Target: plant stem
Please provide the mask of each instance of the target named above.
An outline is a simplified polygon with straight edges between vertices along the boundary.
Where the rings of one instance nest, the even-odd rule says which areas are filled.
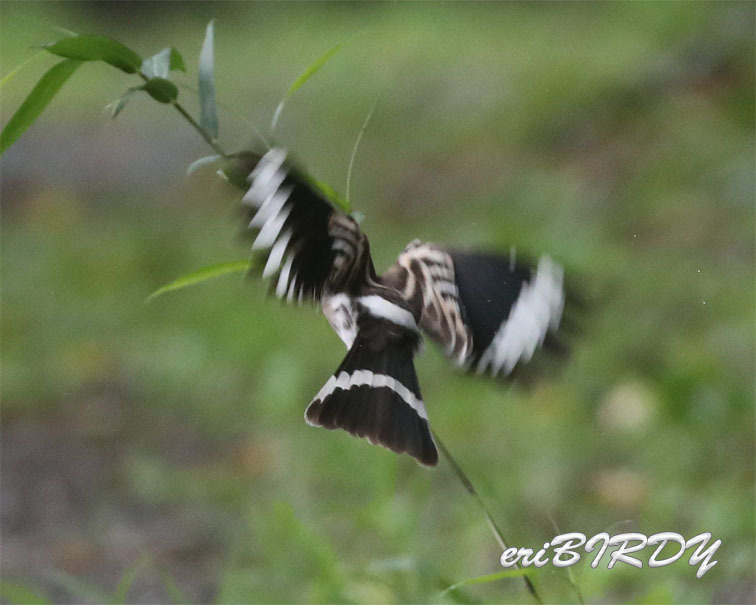
[[[567,580],[572,586],[576,593],[578,599],[581,605],[586,605],[581,591],[579,585],[579,583],[575,581],[573,572],[572,571],[572,567],[568,566],[567,569]],[[561,531],[558,526],[552,514],[548,512],[549,519],[557,535],[561,534]]]
[[[216,105],[228,112],[239,120],[243,122],[249,127],[265,146],[267,149],[271,149],[271,144],[254,123],[243,115],[228,105],[216,99]],[[195,88],[184,83],[176,83],[179,87],[194,93],[198,95],[198,90]]]
[[[179,102],[173,100],[172,104],[179,112],[199,133],[212,148],[219,155],[225,159],[229,156],[226,153],[214,139],[210,137],[208,133],[192,117],[183,107]]]
[[[375,102],[369,111],[365,119],[359,132],[352,151],[348,168],[345,196],[347,200],[351,202],[350,192],[351,178],[355,159],[361,140],[378,102],[377,98]]]
[[[507,547],[506,541],[501,531],[496,524],[491,514],[469,478],[467,476],[435,432],[433,432],[433,436],[438,447],[467,492],[474,498],[482,510],[495,538],[503,552]],[[532,581],[526,574],[522,576],[528,591],[534,598],[539,605],[543,603]],[[520,568],[519,564],[515,564],[516,569]]]
[[[186,110],[181,104],[174,100],[171,103],[176,109],[189,123],[203,138],[216,153],[225,159],[227,159],[228,155],[216,141],[202,127]],[[140,70],[138,74],[146,83],[150,78]]]

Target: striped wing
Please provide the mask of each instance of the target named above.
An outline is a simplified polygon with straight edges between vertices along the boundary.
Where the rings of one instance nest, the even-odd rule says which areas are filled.
[[[422,309],[420,326],[430,338],[443,347],[446,354],[459,366],[463,365],[473,350],[473,335],[465,320],[455,276],[454,264],[451,255],[440,247],[415,240],[407,246],[398,259],[395,268],[399,268],[398,281],[394,286],[402,291],[406,299],[412,301]]]
[[[310,183],[305,175],[286,163],[286,150],[274,147],[260,159],[248,178],[250,187],[241,202],[250,208],[252,217],[248,227],[257,233],[252,248],[268,255],[262,274],[263,278],[271,278],[271,290],[277,297],[292,301],[314,300],[319,303],[324,293],[351,292],[364,282],[367,275],[374,273],[367,240],[354,219],[336,209]]]
[[[330,429],[342,429],[399,453],[407,453],[423,464],[433,466],[437,464],[438,454],[430,429],[413,361],[420,339],[418,328],[410,311],[377,295],[367,295],[354,300],[358,310],[358,332],[344,360],[307,408],[305,416],[309,424]]]
[[[558,328],[564,304],[562,268],[543,256],[535,268],[509,257],[449,251],[435,245],[412,242],[398,259],[398,265],[407,271],[405,294],[408,298],[415,297],[422,300],[421,327],[431,338],[439,343],[454,363],[479,373],[487,372],[495,376],[511,374],[517,364],[527,363],[549,334]]]

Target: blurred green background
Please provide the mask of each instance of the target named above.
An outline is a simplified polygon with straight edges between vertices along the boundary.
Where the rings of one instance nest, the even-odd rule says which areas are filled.
[[[110,35],[147,56],[172,43],[184,54],[190,71],[176,79],[193,86],[205,24],[215,16],[217,98],[235,111],[220,110],[221,141],[228,150],[258,145],[241,115],[265,131],[286,89],[307,66],[338,41],[349,43],[288,101],[275,135],[313,174],[343,192],[350,155],[366,113],[378,101],[355,162],[351,192],[380,270],[414,237],[466,247],[547,253],[561,262],[588,304],[568,363],[528,389],[460,376],[431,345],[416,363],[432,424],[476,484],[512,545],[536,548],[560,532],[677,532],[688,538],[705,531],[722,540],[717,565],[700,580],[685,560],[657,569],[573,567],[574,579],[587,602],[754,602],[754,5],[750,2],[680,2],[556,4],[34,3],[1,2],[0,71],[3,75],[60,34],[55,28]],[[480,512],[444,462],[433,471],[347,435],[312,429],[302,421],[303,409],[344,356],[343,345],[316,311],[266,301],[264,284],[233,276],[143,303],[155,288],[202,265],[243,258],[249,253],[236,212],[240,195],[208,167],[186,177],[186,165],[211,151],[171,108],[136,96],[114,122],[102,110],[138,80],[101,63],[82,66],[40,119],[2,158],[2,598],[4,602],[529,602],[519,577],[441,592],[455,582],[500,570],[499,551]],[[1,90],[3,125],[53,59],[35,59]],[[578,602],[565,572],[548,565],[532,579],[547,602]],[[196,113],[196,95],[183,89],[179,98]]]

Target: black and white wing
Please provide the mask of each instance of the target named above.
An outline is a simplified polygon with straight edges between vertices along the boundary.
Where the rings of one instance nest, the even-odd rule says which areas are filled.
[[[311,183],[305,175],[286,163],[286,150],[273,148],[260,158],[248,178],[250,187],[242,199],[242,203],[250,207],[252,217],[248,227],[257,233],[252,248],[268,255],[262,274],[263,278],[271,278],[271,290],[277,297],[291,301],[313,300],[319,303],[324,293],[351,292],[375,275],[366,236],[360,231],[354,219],[333,207]]]
[[[455,252],[429,243],[412,242],[400,256],[396,265],[405,271],[404,295],[422,301],[421,328],[434,340],[439,343],[456,365],[480,373],[486,372],[496,376],[510,374],[518,364],[527,363],[549,334],[555,332],[559,326],[565,299],[562,268],[545,255],[535,267],[515,260],[514,254],[507,256]]]
[[[420,339],[418,328],[410,311],[373,294],[355,299],[358,310],[358,332],[344,360],[307,408],[305,416],[309,424],[330,429],[343,429],[356,436],[366,438],[372,443],[381,445],[397,453],[407,453],[424,465],[433,466],[437,464],[438,454],[430,429],[413,361]]]

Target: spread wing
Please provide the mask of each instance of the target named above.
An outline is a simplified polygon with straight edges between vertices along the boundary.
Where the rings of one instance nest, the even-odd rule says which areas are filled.
[[[241,202],[251,209],[251,220],[248,227],[257,233],[252,248],[265,254],[267,258],[262,274],[263,278],[271,278],[270,289],[277,297],[292,301],[312,300],[319,302],[324,293],[350,292],[375,275],[366,236],[360,231],[354,219],[333,207],[304,174],[286,162],[286,150],[273,148],[260,158],[248,178],[250,187]]]
[[[558,330],[564,304],[563,269],[544,255],[536,267],[505,256],[454,252],[432,244],[413,242],[401,254],[396,265],[402,273],[405,296],[422,304],[421,327],[430,337],[442,346],[454,363],[479,373],[488,372],[494,376],[511,374],[517,364],[527,363],[549,334]]]

